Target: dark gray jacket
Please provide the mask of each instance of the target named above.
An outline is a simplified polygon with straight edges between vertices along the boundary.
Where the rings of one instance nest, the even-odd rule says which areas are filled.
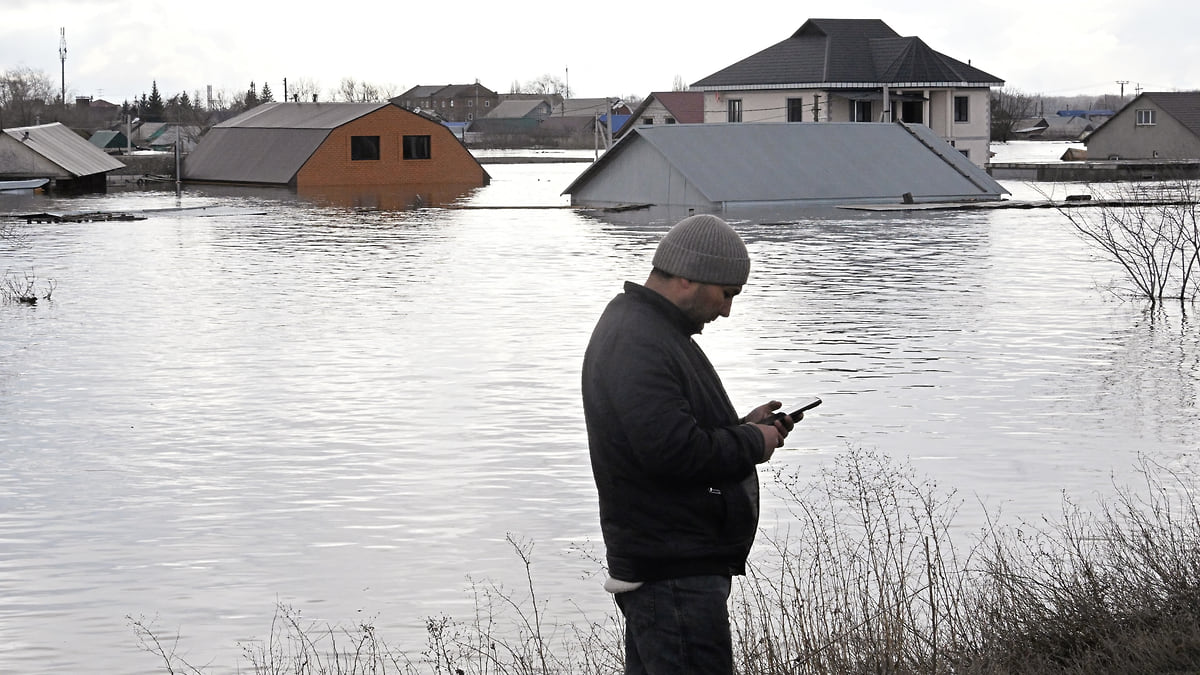
[[[761,433],[751,425],[742,424],[710,362],[690,336],[700,331],[670,300],[642,286],[627,281],[624,291],[610,302],[593,331],[583,364],[582,389],[592,466],[599,495],[600,517],[611,577],[628,581],[645,581],[701,574],[742,574],[758,523],[758,485],[755,467],[765,453]]]

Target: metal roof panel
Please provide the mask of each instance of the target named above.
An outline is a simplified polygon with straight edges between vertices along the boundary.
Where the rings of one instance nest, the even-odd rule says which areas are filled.
[[[113,158],[62,124],[56,122],[51,124],[5,129],[4,133],[14,139],[32,152],[61,167],[75,178],[108,172],[125,167],[123,163]]]

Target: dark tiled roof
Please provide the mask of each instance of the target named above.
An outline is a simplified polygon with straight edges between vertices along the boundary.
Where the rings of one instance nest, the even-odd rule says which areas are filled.
[[[1194,134],[1200,136],[1200,92],[1144,92],[1141,96],[1150,100]]]
[[[840,86],[894,84],[912,85],[949,83],[982,86],[998,86],[1004,84],[999,78],[933,50],[917,37],[902,37],[879,19],[809,19],[789,38],[736,63],[693,84],[697,88],[740,88],[827,85]]]

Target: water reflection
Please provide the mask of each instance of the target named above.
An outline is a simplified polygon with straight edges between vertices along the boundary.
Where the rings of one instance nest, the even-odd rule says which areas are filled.
[[[382,636],[419,650],[425,616],[470,613],[465,576],[522,579],[504,536],[509,531],[536,541],[535,572],[545,594],[599,613],[610,605],[593,578],[595,564],[567,550],[598,537],[578,396],[579,356],[597,315],[625,279],[644,280],[655,241],[681,213],[565,210],[561,192],[583,165],[489,166],[493,184],[452,200],[457,208],[419,208],[354,198],[336,204],[278,189],[135,191],[69,200],[0,202],[0,211],[141,210],[146,221],[31,225],[21,246],[1,243],[4,267],[57,279],[54,301],[0,311],[0,596],[0,670],[20,672],[155,672],[157,662],[136,650],[125,614],[156,616],[169,635],[179,630],[190,661],[229,673],[240,652],[236,641],[265,636],[276,599],[294,604],[313,620],[376,620]],[[887,214],[828,210],[731,214],[750,246],[754,270],[729,319],[717,321],[699,338],[740,406],[819,393],[826,401],[775,461],[782,468],[812,471],[851,444],[913,458],[921,471],[973,498],[962,528],[971,530],[983,505],[1034,516],[1057,508],[1060,490],[1101,497],[1140,451],[1175,461],[1196,448],[1197,339],[1189,318],[1174,307],[1150,315],[1097,289],[1116,274],[1046,212]],[[768,489],[768,518],[780,505]]]

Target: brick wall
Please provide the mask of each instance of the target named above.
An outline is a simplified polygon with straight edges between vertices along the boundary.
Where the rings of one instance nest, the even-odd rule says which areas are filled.
[[[450,130],[440,124],[395,106],[387,106],[375,112],[335,129],[299,172],[297,179],[297,187],[309,187],[325,185],[383,185],[451,183],[455,184],[484,185],[485,171]],[[352,136],[380,136],[380,160],[351,160],[351,140]],[[430,160],[404,160],[402,139],[406,135],[426,135],[430,137]]]

